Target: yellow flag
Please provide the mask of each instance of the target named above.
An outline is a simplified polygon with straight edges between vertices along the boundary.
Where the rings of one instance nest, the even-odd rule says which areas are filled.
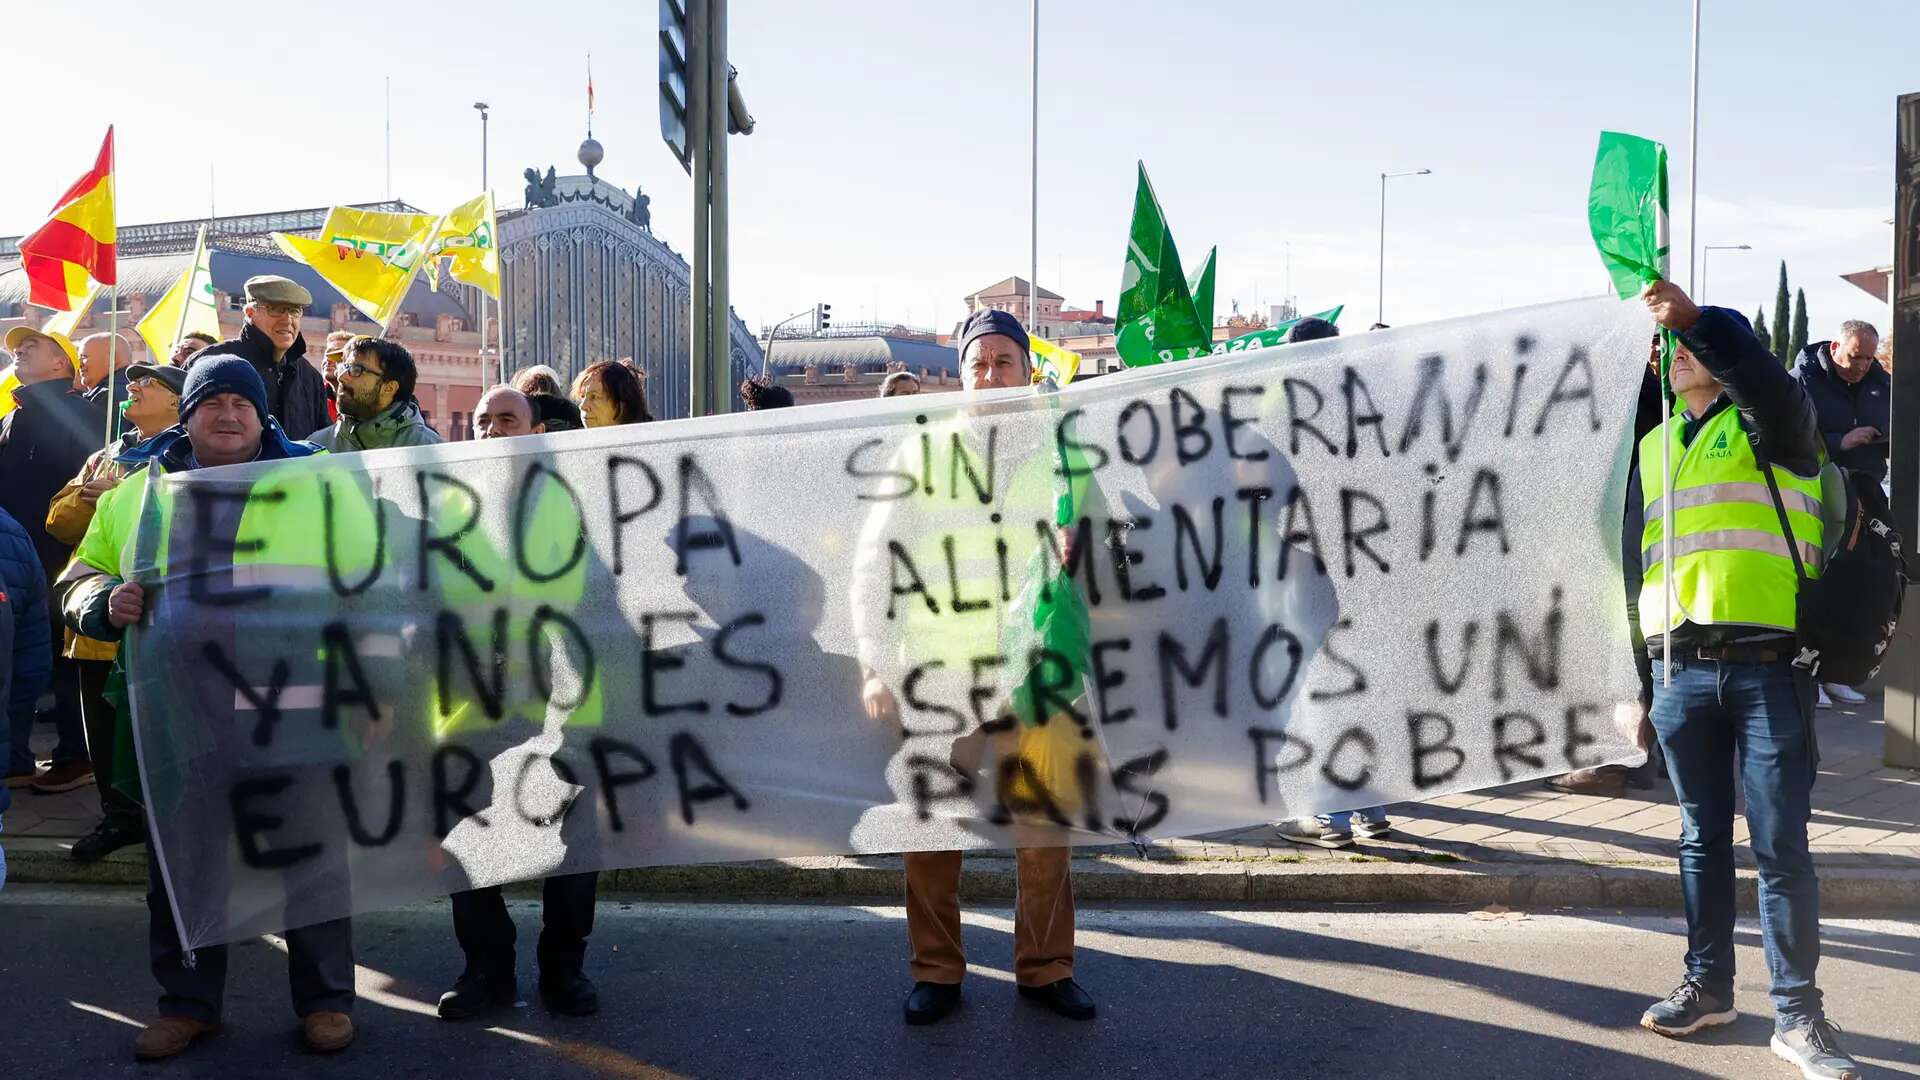
[[[203,224],[200,230],[191,264],[136,325],[136,330],[147,343],[154,363],[169,363],[175,345],[189,332],[208,333],[218,342],[222,335],[217,312],[215,289],[210,271],[210,257],[206,243],[206,228]]]
[[[1044,339],[1034,337],[1030,342],[1034,360],[1033,369],[1033,381],[1037,382],[1050,377],[1057,387],[1064,387],[1076,377],[1082,358],[1080,354],[1062,348]]]
[[[432,257],[426,271],[435,288],[440,288],[439,274],[442,258],[448,261],[448,273],[459,282],[477,287],[497,300],[500,296],[499,257],[496,241],[495,207],[490,191],[455,208],[442,218],[431,246]]]
[[[70,310],[57,312],[48,319],[41,329],[42,333],[61,337],[71,342],[79,321],[90,312],[102,288],[96,283],[90,283],[81,297]]]
[[[436,230],[437,220],[429,215],[380,212],[333,207],[317,239],[281,233],[271,234],[277,245],[291,257],[308,265],[353,305],[384,328],[393,323]]]
[[[10,365],[5,372],[0,375],[0,418],[14,410],[15,404],[14,392],[20,385],[20,380]]]

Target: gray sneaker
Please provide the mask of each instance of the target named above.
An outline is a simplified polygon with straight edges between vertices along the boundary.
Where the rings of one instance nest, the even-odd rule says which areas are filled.
[[[1839,1029],[1831,1021],[1821,1020],[1773,1034],[1770,1045],[1776,1056],[1797,1066],[1806,1080],[1858,1080],[1863,1074],[1858,1064],[1841,1049],[1837,1038]]]
[[[1334,849],[1351,846],[1353,836],[1347,831],[1336,828],[1326,820],[1310,817],[1275,822],[1273,826],[1282,838],[1295,843]]]
[[[1730,999],[1723,999],[1705,988],[1690,976],[1665,999],[1649,1007],[1641,1018],[1640,1027],[1670,1037],[1686,1037],[1706,1027],[1731,1024],[1738,1017]]]

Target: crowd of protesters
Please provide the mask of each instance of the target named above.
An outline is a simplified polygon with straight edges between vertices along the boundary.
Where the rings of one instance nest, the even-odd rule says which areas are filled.
[[[1761,501],[1748,474],[1806,492],[1830,461],[1880,485],[1887,474],[1890,390],[1873,326],[1847,321],[1834,341],[1811,344],[1790,373],[1771,358],[1736,311],[1698,307],[1677,286],[1656,282],[1644,295],[1649,311],[1679,341],[1666,387],[1652,366],[1643,389],[1622,545],[1650,762],[1637,773],[1613,766],[1553,780],[1562,790],[1615,793],[1630,781],[1644,787],[1661,760],[1683,812],[1679,852],[1689,934],[1683,982],[1641,1017],[1643,1027],[1677,1038],[1733,1019],[1733,785],[1745,788],[1776,1017],[1775,1051],[1813,1076],[1853,1076],[1814,979],[1819,955],[1818,885],[1808,844],[1816,702],[1861,700],[1853,687],[1817,684],[1794,666],[1796,576],[1776,544],[1753,541],[1736,553],[1718,531],[1673,538],[1681,605],[1657,603],[1667,569],[1652,538],[1664,499],[1696,507]],[[52,794],[95,785],[102,819],[71,851],[83,863],[145,840],[127,717],[112,690],[120,635],[145,612],[145,592],[120,573],[132,496],[118,488],[139,469],[182,471],[250,461],[439,444],[414,395],[418,373],[410,352],[393,339],[330,333],[320,365],[309,362],[298,322],[313,298],[293,280],[268,276],[247,281],[243,332],[231,341],[185,336],[165,363],[135,364],[125,338],[99,333],[75,343],[59,333],[15,327],[4,338],[20,385],[0,431],[0,698],[7,706],[4,812],[15,789]],[[643,375],[629,361],[598,361],[566,385],[553,368],[535,364],[482,394],[472,421],[479,438],[520,437],[651,421]],[[1067,1017],[1092,1018],[1094,1001],[1073,979],[1071,873],[1062,849],[1022,850],[1016,969],[1021,992]],[[959,946],[958,853],[908,855],[909,932],[916,983],[904,1005],[908,1023],[935,1023],[956,1006],[966,963]],[[134,1043],[139,1058],[171,1057],[219,1025],[225,949],[184,956],[150,856],[151,957],[163,1014]],[[293,999],[311,1050],[336,1051],[352,1043],[353,947],[347,918],[287,933]],[[456,896],[453,917],[468,965],[439,1005],[445,1019],[471,1017],[512,1000],[512,922],[495,888]],[[595,1012],[599,998],[579,963],[592,922],[594,874],[548,880],[540,991],[550,1010],[574,1016]],[[1025,330],[1005,312],[983,311],[970,318],[959,345],[964,393],[1026,384],[1034,371]],[[1283,838],[1329,848],[1388,832],[1384,807],[1277,823]],[[1684,448],[1711,436],[1734,454],[1685,455],[1670,477],[1644,469],[1662,439]],[[739,386],[748,411],[793,406],[792,391],[762,377]],[[56,737],[48,762],[37,762],[29,744],[41,700]],[[869,677],[862,703],[876,720],[894,715],[892,691]],[[880,397],[920,394],[920,379],[902,370],[884,378]],[[1309,318],[1293,328],[1292,342],[1338,335],[1333,325]],[[1659,396],[1669,388],[1677,401],[1672,421],[1659,422]]]

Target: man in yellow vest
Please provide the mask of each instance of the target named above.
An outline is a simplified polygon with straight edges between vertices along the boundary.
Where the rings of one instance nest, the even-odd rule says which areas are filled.
[[[269,415],[265,383],[244,357],[199,357],[181,386],[180,423],[138,448],[140,467],[169,473],[257,461],[293,461],[321,453],[310,443],[289,440]],[[349,917],[304,919],[301,912],[319,896],[337,906],[337,891],[347,889],[344,859],[308,863],[303,874],[286,870],[286,916],[293,927],[285,933],[291,992],[307,1049],[323,1053],[344,1050],[354,1039],[354,958]],[[92,521],[58,585],[66,626],[85,637],[117,641],[161,600],[167,587],[130,581],[140,556],[134,543],[142,512],[143,482],[124,482],[100,495]],[[158,1018],[137,1034],[132,1051],[141,1061],[172,1057],[221,1026],[228,948],[205,944],[189,952],[177,933],[173,899],[151,846],[147,855],[150,967],[162,989]],[[315,483],[303,467],[283,474],[285,498],[261,500],[262,519],[214,525],[224,536],[253,538],[227,541],[236,570],[249,555],[261,569],[317,559],[318,529],[290,527],[320,519]],[[189,862],[199,876],[190,885],[205,896],[225,896],[230,876],[226,836],[176,836],[183,843],[204,845]],[[201,705],[220,696],[221,676],[209,671],[183,681],[202,690],[206,698],[165,717],[168,725],[210,732],[237,727],[232,713],[223,716]],[[281,727],[293,747],[333,739],[312,714],[287,709]],[[347,528],[355,535],[371,534],[371,518],[355,518]],[[207,516],[250,513],[224,501]],[[217,571],[178,569],[170,573],[177,581]],[[280,553],[283,545],[302,550],[290,561]],[[165,816],[156,803],[153,816],[156,830]],[[213,774],[221,762],[212,761],[204,767]],[[198,513],[173,518],[192,522]]]
[[[1811,1078],[1854,1078],[1859,1067],[1842,1051],[1814,980],[1819,954],[1818,882],[1808,844],[1811,788],[1817,767],[1811,676],[1796,668],[1797,556],[1808,576],[1818,576],[1822,555],[1821,472],[1825,459],[1815,414],[1804,390],[1757,340],[1743,316],[1729,309],[1697,307],[1677,285],[1657,281],[1642,294],[1655,320],[1678,337],[1668,383],[1684,409],[1643,438],[1639,450],[1642,588],[1636,609],[1653,664],[1652,717],[1683,815],[1679,859],[1689,938],[1684,982],[1642,1016],[1642,1027],[1673,1037],[1734,1021],[1734,815],[1736,768],[1759,872],[1761,924],[1776,1014],[1772,1050]],[[1778,490],[1778,509],[1764,467]]]
[[[1016,851],[1015,977],[1021,995],[1071,1019],[1094,1018],[1095,1002],[1073,978],[1073,909],[1069,847],[1022,847]],[[959,901],[962,856],[960,851],[917,851],[904,854],[907,925],[914,985],[903,1006],[908,1024],[931,1024],[948,1014],[960,1001],[960,984],[966,970]],[[994,390],[1031,385],[1032,365],[1028,335],[1018,319],[1005,312],[987,309],[969,316],[958,343],[963,390],[968,397]],[[988,586],[960,588],[955,589],[990,598],[965,614],[957,608],[939,618],[918,620],[919,609],[909,606],[904,642],[916,655],[953,653],[947,665],[964,669],[968,657],[996,653],[1009,612]],[[944,533],[950,546],[965,532],[970,573],[984,552],[993,552],[992,536],[974,536],[982,508],[978,500],[950,520],[937,507],[944,499],[930,496],[908,511],[894,511],[901,503],[882,503],[877,514],[912,518],[896,531],[912,545]],[[1018,490],[990,519],[1016,539],[1032,536],[1025,523],[1052,512],[1051,459],[1043,459],[1029,477],[1015,476],[1006,486]],[[870,719],[891,722],[900,718],[898,698],[886,678],[869,668],[863,684],[863,705]],[[873,540],[888,531],[869,520],[859,565],[885,576],[885,545]],[[870,575],[856,571],[855,622],[867,614],[863,586]],[[1013,566],[1027,565],[1022,547],[1002,556]],[[951,470],[942,466],[931,473],[950,480]],[[948,441],[938,437],[929,444],[937,449]],[[862,654],[871,652],[870,643],[862,641]]]

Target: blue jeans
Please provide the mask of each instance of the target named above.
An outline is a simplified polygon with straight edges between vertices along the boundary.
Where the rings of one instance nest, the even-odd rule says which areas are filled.
[[[1788,663],[1755,664],[1675,659],[1672,686],[1663,686],[1663,664],[1655,660],[1652,717],[1682,812],[1679,864],[1688,928],[1687,974],[1717,996],[1731,1002],[1734,982],[1734,773],[1737,762],[1754,857],[1758,866],[1761,927],[1778,1027],[1783,1030],[1823,1018],[1822,996],[1814,980],[1820,952],[1817,878],[1808,843],[1811,789],[1816,770],[1811,681],[1798,679]]]

